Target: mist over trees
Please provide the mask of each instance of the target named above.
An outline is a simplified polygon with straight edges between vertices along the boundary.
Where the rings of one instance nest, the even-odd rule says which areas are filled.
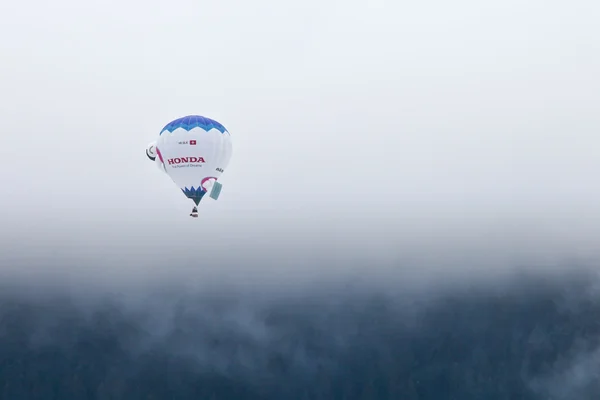
[[[491,282],[438,293],[402,294],[369,289],[366,282],[361,290],[306,287],[306,295],[283,300],[264,297],[260,301],[247,294],[232,292],[218,294],[173,289],[148,293],[146,299],[135,305],[108,295],[102,302],[88,302],[58,293],[36,296],[3,287],[0,296],[0,399],[19,399],[371,399],[436,400],[593,399],[600,393],[600,336],[598,280],[594,274],[576,273],[558,278],[530,275],[516,276],[513,282],[497,288]]]

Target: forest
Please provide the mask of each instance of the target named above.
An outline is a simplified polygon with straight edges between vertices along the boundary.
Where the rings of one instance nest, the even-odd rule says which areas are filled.
[[[32,295],[4,287],[0,294],[0,399],[238,399],[307,399],[498,400],[535,400],[592,399],[600,392],[599,302],[598,279],[591,272],[556,278],[532,275],[518,276],[501,287],[483,284],[432,293],[387,293],[375,290],[338,290],[323,288],[288,301],[257,300],[249,295],[230,293],[220,295],[170,290],[149,294],[146,302],[135,307],[116,297],[107,297],[101,302],[84,302],[60,293]]]

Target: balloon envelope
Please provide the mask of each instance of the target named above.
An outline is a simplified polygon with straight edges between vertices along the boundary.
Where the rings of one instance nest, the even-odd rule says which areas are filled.
[[[155,151],[159,162],[164,170],[183,193],[197,205],[209,189],[219,178],[228,166],[232,153],[231,135],[222,124],[214,120],[198,115],[190,115],[172,121],[163,128],[155,145]]]

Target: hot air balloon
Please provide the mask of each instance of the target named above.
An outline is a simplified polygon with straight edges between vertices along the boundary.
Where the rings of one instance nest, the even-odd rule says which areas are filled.
[[[190,115],[175,120],[167,124],[160,132],[157,140],[147,145],[146,154],[149,159],[155,162],[160,169],[166,173],[181,190],[183,194],[195,203],[190,216],[198,217],[197,207],[204,196],[210,190],[210,197],[216,200],[220,194],[221,186],[217,181],[228,166],[232,153],[232,143],[230,134],[223,125],[216,121],[199,115]]]

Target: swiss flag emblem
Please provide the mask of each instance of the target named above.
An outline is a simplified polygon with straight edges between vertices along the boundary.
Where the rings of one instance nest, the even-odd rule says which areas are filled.
[[[189,144],[192,145],[196,145],[196,140],[190,140]]]

